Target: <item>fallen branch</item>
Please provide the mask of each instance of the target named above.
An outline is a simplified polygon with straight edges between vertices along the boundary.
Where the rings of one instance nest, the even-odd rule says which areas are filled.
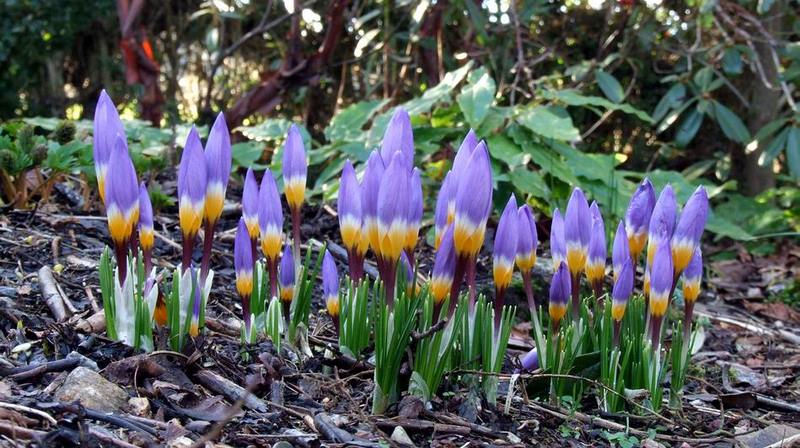
[[[79,357],[55,360],[45,363],[33,365],[22,366],[6,370],[0,371],[0,376],[6,376],[18,382],[28,381],[46,373],[55,372],[59,372],[72,369],[78,366],[80,362]]]
[[[201,370],[194,376],[203,386],[233,402],[242,401],[244,407],[259,412],[266,413],[269,408],[268,404],[264,401],[253,395],[244,388],[225,378],[209,370]]]
[[[21,439],[25,440],[40,439],[47,435],[47,432],[27,428],[15,425],[5,421],[0,421],[0,433],[12,439]]]
[[[66,304],[66,299],[63,292],[57,283],[53,276],[52,269],[48,266],[43,266],[38,272],[38,279],[42,295],[48,307],[58,322],[63,322],[72,314],[67,311]]]

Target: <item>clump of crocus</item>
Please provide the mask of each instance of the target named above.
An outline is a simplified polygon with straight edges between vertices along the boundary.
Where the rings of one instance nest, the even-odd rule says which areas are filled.
[[[516,199],[512,194],[501,216],[495,236],[493,263],[493,275],[496,291],[494,305],[495,329],[499,327],[501,318],[505,292],[511,281],[516,257],[518,236],[520,229]]]
[[[603,288],[603,281],[605,276],[606,250],[605,227],[599,207],[596,202],[593,202],[590,208],[591,222],[591,233],[585,270],[588,281],[597,299],[601,299]]]
[[[580,188],[575,188],[572,193],[567,206],[564,233],[566,244],[566,253],[567,265],[571,275],[572,309],[573,318],[576,322],[579,318],[580,302],[580,277],[585,268],[588,256],[589,243],[591,239],[592,221],[587,200],[584,194]]]
[[[200,139],[196,130],[193,126],[188,135],[179,166],[178,179],[179,211],[179,220],[183,238],[183,255],[181,268],[184,273],[190,268],[193,248],[204,217],[207,183],[207,167]]]
[[[469,290],[470,310],[474,309],[474,305],[477,292],[475,284],[475,271],[476,259],[484,240],[486,224],[491,211],[493,186],[491,169],[488,152],[485,143],[481,142],[473,149],[468,162],[460,171],[456,172],[458,186],[456,196],[454,226],[454,245],[457,256],[457,261],[450,306],[450,314],[453,313],[462,278],[466,275],[467,285]]]
[[[518,220],[518,227],[517,250],[515,260],[516,264],[520,271],[523,279],[523,284],[527,298],[529,308],[532,315],[536,313],[536,304],[532,286],[532,274],[536,263],[537,257],[538,236],[535,221],[529,206],[525,203],[517,210]]]
[[[325,301],[327,313],[331,318],[335,329],[338,335],[339,329],[339,317],[340,313],[339,292],[339,280],[338,273],[335,262],[330,254],[326,249],[322,263],[322,280],[323,298]]]
[[[396,268],[407,239],[409,198],[407,192],[410,186],[410,178],[404,154],[397,150],[392,157],[391,162],[385,172],[378,196],[377,242],[379,249],[379,257],[382,261],[379,267],[381,276],[383,280],[387,299],[387,305],[392,309],[395,292]]]
[[[624,223],[629,246],[630,256],[635,266],[638,261],[638,258],[644,249],[648,238],[648,230],[651,217],[656,200],[654,188],[648,179],[644,179],[632,196],[626,211]]]
[[[245,218],[240,218],[235,235],[234,246],[234,266],[236,277],[236,289],[242,301],[242,310],[243,316],[245,341],[251,340],[252,331],[251,298],[253,291],[255,261],[253,255],[251,239]]]
[[[270,297],[278,297],[278,260],[281,252],[283,231],[283,215],[277,186],[271,171],[267,170],[264,174],[259,191],[258,219],[260,230],[261,248],[266,260],[267,269],[269,273]]]
[[[109,229],[114,244],[118,268],[119,283],[124,285],[127,274],[127,258],[134,231],[139,221],[140,210],[139,205],[139,190],[134,167],[128,153],[127,146],[123,136],[118,136],[110,157],[108,167],[114,173],[105,185],[106,211]]]
[[[280,299],[282,303],[284,316],[288,323],[291,318],[290,312],[291,308],[291,304],[294,298],[296,277],[295,266],[291,246],[287,243],[285,246],[280,262],[280,268],[278,280],[280,288]]]
[[[293,124],[289,130],[284,147],[282,163],[284,186],[284,193],[291,213],[293,229],[294,261],[297,268],[300,264],[300,239],[301,209],[304,201],[307,178],[307,167],[306,152],[303,140],[298,127]]]
[[[350,160],[346,160],[343,170],[340,183],[337,207],[339,226],[344,247],[347,251],[350,276],[352,280],[359,282],[363,277],[363,260],[366,250],[364,242],[368,242],[368,236],[365,240],[362,234],[362,204],[360,187]]]
[[[125,141],[125,131],[118,112],[113,102],[104,89],[102,90],[95,109],[94,121],[93,125],[94,129],[93,136],[93,154],[95,170],[98,183],[98,189],[101,199],[105,204],[105,188],[110,162],[111,155],[118,137]]]
[[[204,210],[205,226],[203,251],[200,277],[202,283],[208,277],[213,238],[217,223],[222,213],[232,162],[232,155],[230,135],[223,115],[220,111],[210,131],[206,145],[205,154],[207,177]]]
[[[549,313],[553,330],[553,334],[557,334],[560,323],[562,319],[565,315],[571,294],[571,286],[572,284],[569,271],[565,263],[561,262],[554,274],[550,285],[549,294]]]

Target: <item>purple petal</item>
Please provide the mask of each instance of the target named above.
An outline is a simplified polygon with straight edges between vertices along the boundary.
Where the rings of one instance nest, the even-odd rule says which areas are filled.
[[[252,272],[254,265],[253,255],[250,237],[247,228],[244,218],[240,218],[235,235],[234,248],[234,265],[236,273],[243,271],[248,272]]]
[[[364,220],[377,218],[378,202],[378,195],[384,176],[385,168],[379,152],[373,151],[370,156],[367,162],[361,185],[362,215]]]
[[[305,148],[302,137],[298,127],[292,123],[289,129],[284,147],[282,162],[283,175],[284,179],[300,178],[305,179],[307,175],[307,165]]]
[[[673,188],[668,184],[661,192],[655,205],[650,221],[648,229],[649,239],[654,241],[669,240],[673,234],[675,226],[677,209]]]
[[[280,197],[275,180],[270,170],[266,170],[263,177],[259,191],[259,204],[258,213],[259,225],[264,233],[269,226],[274,226],[279,230],[283,228],[283,213],[281,205]]]
[[[565,219],[565,228],[564,232],[566,243],[571,244],[588,249],[589,243],[591,239],[591,231],[592,227],[591,216],[589,210],[589,206],[585,196],[581,189],[576,187],[573,191],[569,200],[567,207]]]
[[[118,136],[109,160],[109,175],[105,185],[106,190],[105,195],[107,204],[114,204],[124,213],[130,210],[138,204],[139,194],[139,187],[134,166],[129,155],[126,143],[122,136]]]
[[[405,270],[406,282],[410,284],[413,280],[414,275],[414,271],[409,259],[405,251],[403,251],[400,256],[399,262],[401,267]]]
[[[626,303],[632,293],[634,284],[633,273],[633,267],[630,257],[623,264],[618,274],[612,290],[612,300],[614,304],[619,304]]]
[[[283,253],[281,257],[279,268],[279,284],[282,289],[293,287],[295,282],[295,269],[291,246],[288,242],[285,245]]]
[[[655,203],[655,191],[649,179],[645,178],[631,197],[625,216],[625,227],[634,233],[640,233],[644,231],[648,228]]]
[[[409,197],[408,220],[410,225],[418,228],[421,223],[423,212],[423,194],[420,173],[419,169],[414,168],[410,177],[409,192]]]
[[[232,160],[232,154],[230,136],[224,116],[221,111],[217,117],[209,135],[206,145],[205,155],[207,170],[207,180],[209,185],[219,182],[222,186],[223,196],[227,187],[231,170]]]
[[[669,244],[658,244],[651,269],[650,280],[650,292],[651,297],[655,295],[663,295],[668,294],[672,287],[674,274],[671,250]]]
[[[252,168],[248,168],[245,179],[242,197],[242,203],[243,215],[247,218],[257,216],[259,205],[259,187]]]
[[[703,261],[701,248],[697,247],[689,263],[683,273],[684,279],[701,279],[703,272]]]
[[[614,239],[612,251],[612,263],[615,276],[619,277],[619,272],[622,268],[625,262],[630,259],[630,253],[626,230],[624,221],[620,221]]]
[[[483,225],[486,221],[491,208],[492,198],[492,175],[488,152],[485,143],[481,142],[474,150],[469,162],[463,173],[458,174],[458,189],[456,195],[456,216],[462,216],[468,218],[475,225]]]
[[[96,106],[94,118],[93,143],[93,154],[95,165],[104,165],[108,164],[118,135],[126,139],[124,127],[121,121],[115,105],[105,90],[102,90]]]
[[[206,192],[207,178],[207,170],[205,158],[199,136],[194,126],[193,126],[187,138],[179,166],[178,183],[179,201],[186,197],[195,203],[199,203],[204,200]]]
[[[153,227],[153,210],[148,191],[143,181],[141,182],[139,188],[139,226],[152,229]]]
[[[384,133],[380,154],[385,164],[389,164],[397,151],[401,152],[404,158],[404,164],[408,172],[411,171],[414,161],[414,148],[413,133],[409,115],[403,108],[398,107],[395,111]]]
[[[454,186],[453,182],[454,176],[450,170],[445,177],[440,188],[435,208],[434,217],[435,227],[438,235],[441,235],[448,222],[448,218],[449,208],[451,201],[454,201]]]
[[[463,175],[473,153],[479,142],[475,133],[471,128],[464,138],[456,154],[453,162],[452,171],[454,174],[454,179],[457,189],[458,178]]]
[[[338,297],[339,293],[339,280],[337,268],[334,260],[330,253],[326,250],[322,262],[322,281],[323,297],[327,298],[330,297]]]
[[[456,261],[456,255],[453,238],[453,224],[447,226],[444,232],[441,243],[435,257],[432,277],[440,277],[453,279]]]
[[[360,189],[358,181],[353,166],[348,158],[345,163],[342,173],[337,203],[337,210],[340,220],[348,216],[360,221],[362,217],[362,209]]]
[[[494,247],[494,260],[502,258],[513,263],[516,257],[518,240],[517,241],[520,230],[516,201],[514,195],[512,194],[501,216],[495,236]],[[522,229],[522,234],[526,231]]]
[[[565,232],[564,225],[564,221],[560,212],[559,209],[555,209],[553,215],[551,224],[550,243],[551,256],[555,260],[562,261],[566,259],[566,243],[564,233]]]
[[[591,222],[591,235],[588,253],[588,259],[594,261],[596,264],[600,259],[605,264],[606,256],[606,243],[604,222],[599,207],[594,200],[590,208]]]
[[[549,292],[550,304],[566,305],[568,303],[571,293],[571,278],[565,262],[561,262],[552,279]]]
[[[531,372],[537,370],[539,367],[538,351],[537,348],[534,348],[528,352],[520,361],[523,371]]]
[[[694,192],[688,200],[681,214],[673,236],[674,241],[688,240],[694,244],[698,244],[704,230],[707,218],[709,205],[707,194],[703,186],[699,186]]]
[[[399,220],[407,222],[409,202],[409,196],[408,192],[410,183],[409,174],[406,168],[403,154],[398,151],[393,156],[389,165],[384,174],[380,187],[378,195],[378,221],[388,227],[394,222]]]

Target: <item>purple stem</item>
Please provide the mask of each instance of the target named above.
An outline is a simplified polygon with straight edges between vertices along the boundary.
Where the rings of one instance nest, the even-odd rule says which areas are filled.
[[[523,280],[523,284],[527,299],[529,309],[532,315],[535,315],[537,312],[537,306],[532,287],[532,274],[529,270],[529,272],[523,272],[522,275]]]
[[[299,269],[301,257],[300,248],[300,227],[301,221],[300,208],[292,208],[291,211],[293,238],[293,253],[296,271],[299,275]]]
[[[201,265],[200,279],[201,283],[204,283],[210,268],[210,258],[212,250],[213,238],[217,221],[207,221],[205,227],[203,242],[203,251]]]
[[[472,257],[467,263],[466,270],[466,276],[469,295],[470,312],[474,311],[477,294],[476,283],[476,257]]]
[[[123,243],[124,244],[115,244],[115,255],[117,263],[118,270],[118,274],[120,285],[123,285],[127,276],[127,244]]]
[[[184,233],[183,238],[182,269],[182,273],[188,269],[191,264],[192,260],[192,255],[194,243],[195,237],[196,239],[196,234],[188,235]]]
[[[578,273],[571,275],[572,285],[571,284],[572,305],[572,309],[573,319],[576,323],[580,317],[580,273]]]
[[[273,259],[267,258],[267,263],[269,275],[270,291],[270,299],[278,295],[277,263],[277,259]]]
[[[493,304],[494,306],[494,319],[496,334],[499,335],[499,330],[501,322],[502,313],[504,301],[504,296],[507,288],[496,288],[496,294],[495,299]]]
[[[456,261],[450,295],[449,305],[448,318],[452,319],[457,305],[461,284],[464,279],[467,260],[466,258],[458,257]]]

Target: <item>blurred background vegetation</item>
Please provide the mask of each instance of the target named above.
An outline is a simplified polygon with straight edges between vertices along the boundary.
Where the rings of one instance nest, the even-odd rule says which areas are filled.
[[[796,236],[800,225],[800,94],[800,5],[794,0],[569,1],[525,0],[219,0],[201,1],[91,0],[0,0],[0,120],[3,202],[25,208],[33,198],[46,199],[58,180],[92,181],[90,125],[99,91],[106,89],[123,112],[137,165],[153,177],[174,163],[190,122],[206,128],[217,111],[224,110],[230,127],[235,130],[235,166],[267,166],[275,156],[290,122],[301,123],[310,148],[312,195],[334,197],[337,177],[345,158],[363,161],[380,140],[393,107],[402,106],[412,115],[419,161],[425,169],[430,212],[435,190],[469,126],[488,141],[500,198],[514,192],[535,206],[542,221],[557,207],[564,207],[570,186],[580,185],[613,216],[620,216],[637,181],[648,175],[659,188],[670,181],[683,201],[697,184],[707,184],[715,208],[708,227],[714,237],[742,241],[752,252],[773,250],[767,237]]]

